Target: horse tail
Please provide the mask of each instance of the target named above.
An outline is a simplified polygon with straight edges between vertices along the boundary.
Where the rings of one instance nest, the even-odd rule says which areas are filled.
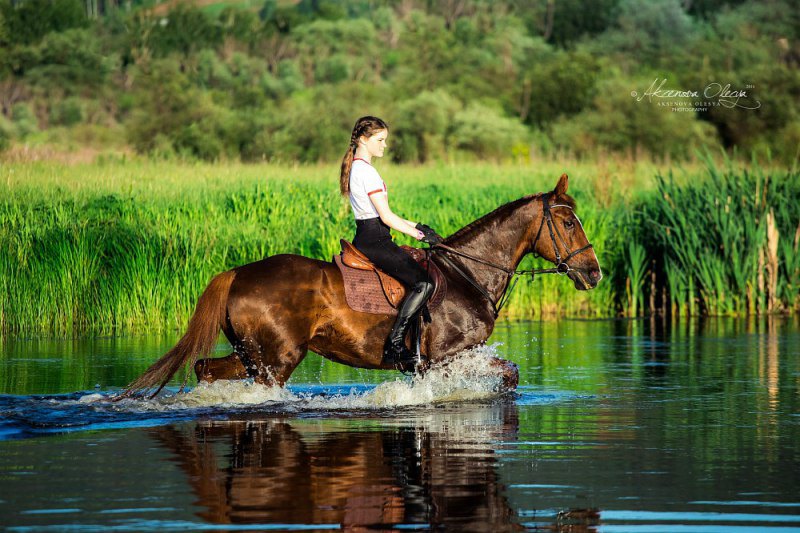
[[[116,399],[140,395],[157,386],[151,398],[158,394],[178,370],[191,361],[191,365],[187,371],[181,390],[185,386],[192,368],[199,356],[207,357],[215,345],[220,329],[226,319],[228,294],[236,273],[234,269],[217,275],[211,281],[198,300],[194,313],[190,319],[186,332],[176,345],[154,363],[138,378],[129,385]]]

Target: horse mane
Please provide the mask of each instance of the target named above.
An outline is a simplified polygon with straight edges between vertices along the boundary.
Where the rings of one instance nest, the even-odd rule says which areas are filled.
[[[485,224],[486,220],[505,213],[514,211],[523,205],[527,204],[533,200],[540,199],[544,193],[539,193],[528,195],[500,206],[492,211],[469,223],[451,235],[447,237],[446,241],[455,240],[469,233],[474,229]],[[576,210],[576,202],[571,196],[565,193],[558,197],[559,204],[568,205],[571,209]]]
[[[532,200],[541,196],[541,193],[534,195],[528,195],[500,206],[492,211],[469,223],[451,235],[447,237],[447,241],[457,239],[470,232],[474,229],[484,224],[486,220],[492,218],[497,215],[503,214],[506,212],[512,212],[522,205],[526,204]]]

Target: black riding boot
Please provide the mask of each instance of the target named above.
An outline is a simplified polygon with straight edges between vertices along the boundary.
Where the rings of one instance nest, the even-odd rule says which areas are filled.
[[[413,369],[416,362],[416,355],[405,346],[405,338],[411,324],[411,320],[417,316],[417,314],[430,297],[434,288],[432,283],[425,281],[421,281],[414,284],[399,307],[396,321],[385,345],[383,358],[400,369]]]

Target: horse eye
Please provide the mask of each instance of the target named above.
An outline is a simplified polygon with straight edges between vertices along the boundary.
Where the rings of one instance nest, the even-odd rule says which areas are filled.
[[[574,226],[574,222],[571,220],[566,220],[564,223],[565,227],[568,229],[572,229]]]

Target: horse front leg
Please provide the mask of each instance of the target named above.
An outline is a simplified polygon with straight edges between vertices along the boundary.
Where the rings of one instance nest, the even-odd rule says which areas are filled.
[[[269,386],[277,385],[283,387],[286,383],[293,372],[306,356],[308,348],[307,344],[303,343],[293,348],[279,351],[261,359],[258,365],[258,371],[254,382]]]
[[[489,361],[489,367],[500,373],[502,377],[502,392],[511,392],[517,389],[519,381],[519,370],[518,365],[508,360],[497,357],[491,357]],[[431,369],[431,363],[426,361],[416,368],[416,372],[423,376],[427,371]]]
[[[500,370],[502,374],[503,386],[504,391],[509,392],[516,390],[519,382],[519,369],[518,365],[508,360],[497,357],[492,357],[490,363],[491,367]]]

